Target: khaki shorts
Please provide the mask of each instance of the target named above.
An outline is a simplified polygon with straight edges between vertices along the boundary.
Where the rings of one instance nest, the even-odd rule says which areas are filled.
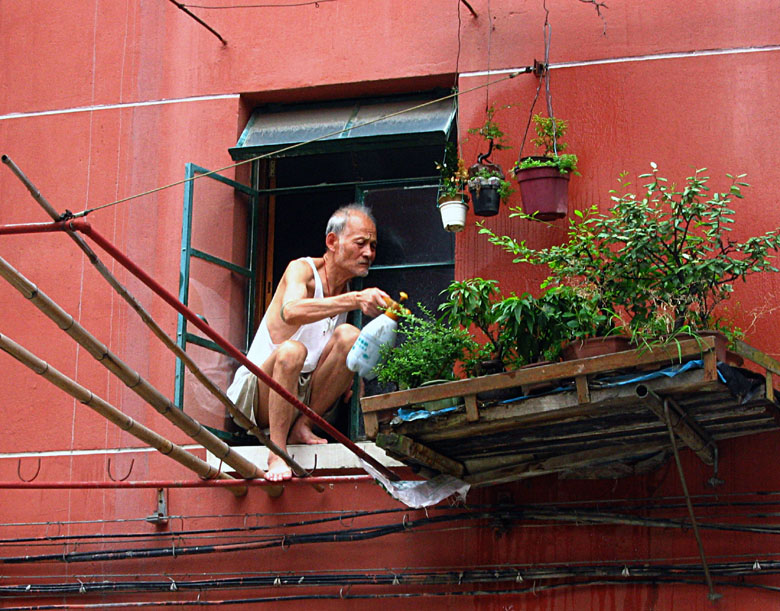
[[[255,414],[259,408],[259,395],[257,389],[258,378],[253,374],[249,374],[240,388],[235,404],[238,410],[242,413],[255,425],[257,425]],[[303,373],[299,375],[297,394],[298,400],[308,406],[311,398],[311,373]]]

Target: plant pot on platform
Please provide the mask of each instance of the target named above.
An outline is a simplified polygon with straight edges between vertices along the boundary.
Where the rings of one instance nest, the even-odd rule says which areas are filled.
[[[414,404],[414,406],[420,409],[424,409],[430,412],[434,412],[443,409],[457,406],[463,403],[461,397],[457,396],[423,402]],[[445,383],[451,381],[442,379],[443,380],[430,380],[421,384],[419,388]]]
[[[497,214],[499,210],[500,200],[499,190],[501,183],[501,179],[496,176],[488,178],[473,178],[468,181],[469,189],[474,208],[474,213],[479,216],[493,216]]]
[[[549,221],[565,217],[568,211],[568,188],[570,176],[568,173],[561,173],[557,167],[547,166],[522,169],[515,171],[515,176],[518,183],[524,212],[540,220]]]
[[[614,336],[595,337],[573,340],[563,348],[562,354],[563,360],[574,360],[629,350],[633,348],[629,337],[621,335],[612,335]]]
[[[740,355],[728,350],[728,339],[725,334],[716,330],[705,329],[696,331],[696,336],[689,334],[677,333],[673,339],[681,341],[696,338],[713,337],[715,341],[715,351],[717,361],[726,363],[730,365],[739,367],[743,365],[744,359]]]
[[[441,216],[444,229],[450,232],[459,232],[464,229],[466,216],[468,206],[459,195],[458,197],[447,197],[439,199],[438,206]]]

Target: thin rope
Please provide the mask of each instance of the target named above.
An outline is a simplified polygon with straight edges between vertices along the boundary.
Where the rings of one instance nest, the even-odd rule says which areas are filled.
[[[436,99],[427,101],[418,105],[354,125],[349,126],[300,143],[293,144],[213,170],[184,179],[137,194],[72,214],[71,218],[83,217],[93,212],[148,195],[204,177],[223,172],[241,165],[281,154],[321,140],[337,136],[349,131],[398,116],[428,106],[469,93],[490,85],[514,78],[519,75],[531,71],[530,66],[493,81],[475,86],[464,91],[454,92]]]
[[[462,20],[461,17],[461,0],[455,0],[457,3],[457,20],[458,24],[457,35],[457,49],[455,67],[455,79],[453,85],[453,91],[457,91],[459,83],[459,63],[460,59],[462,42],[461,37]]]
[[[533,116],[535,106],[537,102],[543,81],[545,84],[548,112],[549,116],[552,117],[552,111],[551,94],[549,84],[549,55],[551,43],[551,28],[549,22],[549,10],[546,5],[546,0],[543,0],[543,7],[545,11],[545,21],[543,27],[544,44],[545,44],[544,60],[539,78],[539,82],[530,108],[529,115],[518,155],[518,164],[523,156],[523,151]],[[557,146],[554,135],[554,147],[557,155]]]
[[[490,0],[488,0],[487,6],[488,18],[488,37],[487,60],[487,65],[488,79],[490,72],[491,48],[493,26],[491,13]],[[489,101],[489,82],[486,87],[485,111],[487,112],[490,106]]]
[[[226,6],[200,5],[184,3],[182,5],[188,8],[208,9],[212,9],[216,10],[221,9],[263,8],[279,8],[294,7],[310,5],[314,5],[318,8],[320,3],[333,2],[337,0],[311,0],[303,2],[286,4],[250,4]]]

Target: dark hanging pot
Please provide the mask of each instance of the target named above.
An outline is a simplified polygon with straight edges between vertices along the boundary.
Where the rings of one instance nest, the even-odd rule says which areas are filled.
[[[498,191],[500,186],[501,179],[497,177],[486,178],[473,178],[469,180],[469,189],[474,209],[475,214],[479,216],[494,216],[499,212],[500,199]]]
[[[524,212],[540,220],[549,221],[565,217],[568,211],[568,187],[570,177],[569,173],[561,173],[556,166],[543,166],[523,169],[515,171],[515,177],[518,183]]]
[[[479,156],[477,163],[469,168],[469,176],[468,185],[475,214],[479,216],[493,216],[498,213],[500,204],[499,189],[505,176],[500,166],[487,160],[487,154]],[[492,175],[488,177],[480,175],[486,172]]]

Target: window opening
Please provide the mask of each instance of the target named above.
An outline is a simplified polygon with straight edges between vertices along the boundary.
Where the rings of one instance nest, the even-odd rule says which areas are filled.
[[[195,205],[192,181],[186,183],[183,232],[181,295],[192,297],[193,278],[207,265],[219,267],[230,279],[212,280],[212,291],[230,290],[231,300],[246,308],[240,316],[226,308],[216,314],[227,317],[221,323],[231,339],[246,352],[269,299],[289,261],[302,256],[321,257],[325,250],[324,232],[328,216],[341,205],[357,201],[370,207],[377,219],[379,245],[377,258],[368,278],[353,280],[353,289],[376,285],[393,295],[405,289],[413,302],[421,301],[434,311],[441,291],[454,278],[454,237],[441,228],[436,202],[438,183],[434,164],[442,158],[445,142],[454,136],[455,101],[448,100],[410,118],[400,114],[390,127],[372,123],[371,132],[353,129],[335,141],[297,148],[294,152],[252,162],[251,188],[216,175],[217,182],[235,188],[237,209],[230,213],[211,202],[199,217],[204,195],[200,186]],[[305,107],[275,113],[273,108],[256,109],[236,147],[229,150],[236,160],[316,136],[318,130],[326,133],[347,116],[343,108],[349,108],[352,123],[412,105],[420,96],[393,101],[336,103],[319,108]],[[363,424],[356,392],[348,409],[341,409],[337,427],[355,440],[363,437]],[[187,244],[187,233],[197,234],[200,221],[224,252],[226,245],[213,235],[217,230],[234,239],[229,254]],[[186,332],[186,326],[179,329],[180,345],[187,345],[204,359],[215,347],[206,339]],[[228,418],[215,432],[237,443],[256,443],[255,439],[242,434]],[[177,404],[190,411],[184,381],[186,371],[177,363]],[[234,367],[227,373],[217,368],[225,389],[232,379]],[[360,327],[366,322],[353,314],[351,322]],[[189,164],[187,173],[207,171]],[[214,223],[218,218],[232,215],[232,220]],[[366,393],[382,391],[368,384]],[[296,126],[293,120],[303,118],[305,124]],[[317,112],[322,115],[322,125],[318,125]]]

